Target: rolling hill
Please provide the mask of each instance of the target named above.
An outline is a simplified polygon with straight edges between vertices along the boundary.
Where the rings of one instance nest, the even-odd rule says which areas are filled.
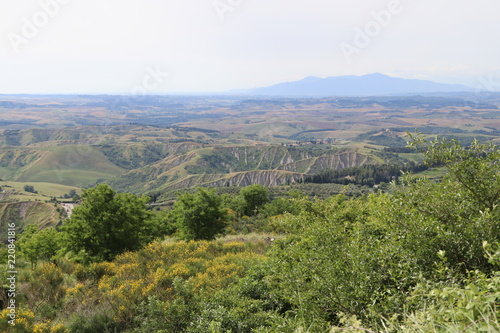
[[[204,186],[216,187],[221,186],[245,186],[253,184],[258,184],[266,186],[278,186],[302,181],[306,175],[318,172],[327,169],[336,169],[378,163],[377,159],[352,150],[344,151],[311,147],[289,147],[274,145],[267,146],[255,146],[215,147],[195,150],[185,154],[171,156],[143,168],[135,169],[118,176],[110,180],[109,184],[118,190],[142,193],[150,191],[170,191],[185,188]]]
[[[477,101],[460,98],[454,93],[447,97],[430,95],[360,97],[282,98],[234,96],[193,97],[149,96],[136,105],[117,108],[112,103],[116,96],[84,96],[54,101],[52,97],[28,98],[23,105],[8,103],[0,104],[0,112],[7,118],[0,126],[0,179],[30,184],[40,182],[86,187],[105,181],[118,190],[145,193],[172,191],[185,187],[208,186],[244,186],[253,183],[271,186],[300,182],[307,176],[320,173],[328,169],[338,169],[386,162],[405,163],[404,158],[383,151],[385,146],[397,152],[406,146],[405,134],[417,128],[429,136],[440,134],[468,142],[474,138],[489,140],[500,136],[499,106],[496,95]],[[373,89],[385,88],[420,91],[440,89],[456,91],[467,87],[442,85],[426,81],[396,79],[378,73],[361,77],[313,78],[275,86],[274,94],[292,87],[291,93],[318,91],[327,94],[334,88],[343,93],[356,89],[360,93],[379,93]]]
[[[125,170],[110,162],[103,153],[96,148],[91,146],[56,146],[42,153],[39,159],[25,167],[22,170],[15,178],[16,181],[25,182],[48,182],[66,185],[83,187],[94,183],[98,179],[106,179],[122,173]]]
[[[0,203],[0,230],[7,230],[7,223],[15,223],[17,231],[24,229],[25,226],[29,224],[35,224],[42,228],[57,225],[62,217],[56,206],[52,203],[32,202],[16,202],[12,203]],[[4,242],[7,237],[7,233],[5,232],[0,235],[0,242]]]

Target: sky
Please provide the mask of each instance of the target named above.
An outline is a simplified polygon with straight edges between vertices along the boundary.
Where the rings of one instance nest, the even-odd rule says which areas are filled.
[[[425,79],[446,83],[458,83],[482,90],[500,90],[500,44],[498,36],[500,29],[500,0],[193,0],[0,0],[0,94],[27,93],[113,93],[134,94],[212,92],[261,87],[311,76],[321,77],[381,73],[397,77]]]

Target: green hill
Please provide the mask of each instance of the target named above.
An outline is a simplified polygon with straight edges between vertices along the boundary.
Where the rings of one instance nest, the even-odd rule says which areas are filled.
[[[145,167],[132,170],[110,180],[109,184],[116,189],[141,193],[158,190],[164,190],[168,191],[199,186],[245,186],[253,184],[258,184],[266,186],[276,186],[299,182],[303,180],[305,175],[320,172],[327,169],[337,169],[379,163],[375,158],[353,151],[342,151],[318,147],[289,147],[274,145],[267,146],[252,146],[217,147],[194,150],[184,154],[171,156]]]
[[[53,203],[31,202],[0,203],[0,230],[3,230],[0,234],[0,241],[3,242],[6,240],[7,236],[8,223],[15,223],[18,232],[24,229],[27,224],[35,224],[42,228],[57,225],[62,217],[57,209],[58,207]]]
[[[18,148],[11,147],[7,148],[0,148],[0,178],[5,179],[11,180],[15,178],[16,174],[25,167],[37,161],[43,156],[43,152],[35,149],[27,148]]]
[[[90,146],[81,146],[71,145],[69,146],[58,146],[44,152],[42,156],[35,162],[24,168],[15,180],[22,182],[48,182],[72,186],[77,186],[82,187],[94,183],[99,179],[107,179],[122,173],[124,169],[117,166],[110,162],[108,158],[97,148]]]
[[[106,144],[99,146],[99,150],[114,164],[122,168],[129,170],[140,168],[154,163],[171,156],[181,155],[193,150],[199,149],[201,145],[193,142],[173,143],[143,142],[138,143],[116,144]]]

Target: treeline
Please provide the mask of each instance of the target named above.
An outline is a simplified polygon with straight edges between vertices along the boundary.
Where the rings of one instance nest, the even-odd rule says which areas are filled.
[[[398,153],[415,153],[415,150],[411,148],[405,147],[385,147],[384,146],[383,151],[387,152]]]
[[[155,213],[148,204],[152,198],[144,196],[138,196],[128,193],[118,193],[106,184],[99,184],[95,188],[83,189],[82,204],[74,209],[71,216],[56,228],[49,228],[38,231],[36,226],[25,229],[18,243],[26,258],[33,266],[40,260],[48,260],[56,256],[72,256],[75,261],[87,263],[112,260],[123,252],[139,250],[154,240],[168,236],[187,241],[212,240],[219,236],[229,234],[268,231],[272,230],[266,225],[268,217],[298,211],[289,198],[303,196],[299,191],[290,191],[288,197],[283,197],[272,200],[266,187],[259,185],[251,185],[240,189],[238,194],[216,194],[214,189],[199,188],[194,192],[186,192],[178,196],[171,209]],[[26,189],[34,191],[34,187],[26,185]]]
[[[424,126],[422,127],[418,127],[418,132],[423,134],[436,135],[442,136],[444,134],[466,134],[470,133],[488,135],[492,135],[496,136],[500,135],[500,131],[493,127],[489,127],[485,126],[486,130],[478,130],[478,129],[470,131],[455,127],[430,126]],[[414,132],[416,128],[408,127],[396,127],[394,128],[390,128],[391,131],[398,132]]]
[[[371,131],[369,132],[360,134],[353,140],[358,141],[366,141],[373,144],[389,147],[399,147],[401,148],[406,147],[407,143],[405,139],[396,135],[392,132],[386,132],[379,134],[380,131]]]
[[[305,182],[325,184],[323,183],[333,183],[346,185],[351,184],[373,186],[383,182],[388,183],[392,181],[398,181],[404,172],[413,172],[411,173],[421,172],[426,170],[429,168],[424,164],[417,164],[411,160],[409,163],[403,165],[389,164],[377,164],[346,168],[338,170],[328,170],[318,174],[306,177]]]

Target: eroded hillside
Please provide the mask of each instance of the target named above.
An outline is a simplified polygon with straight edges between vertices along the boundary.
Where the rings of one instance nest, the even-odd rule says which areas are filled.
[[[51,203],[36,202],[30,201],[32,202],[22,202],[0,203],[0,227],[3,230],[7,230],[7,223],[14,223],[17,230],[22,230],[27,224],[35,224],[42,228],[57,225],[63,216],[62,211],[57,204]],[[7,239],[7,233],[2,233],[0,236],[0,241],[3,242]]]
[[[306,147],[289,147],[273,145],[265,146],[218,147],[195,150],[185,154],[168,157],[158,162],[143,168],[132,170],[111,180],[110,184],[114,187],[123,190],[132,190],[136,192],[144,192],[158,190],[164,190],[168,191],[199,186],[245,186],[253,184],[258,184],[266,186],[279,186],[303,181],[305,175],[317,173],[329,169],[337,169],[378,163],[377,159],[355,151],[342,151],[328,148]]]

